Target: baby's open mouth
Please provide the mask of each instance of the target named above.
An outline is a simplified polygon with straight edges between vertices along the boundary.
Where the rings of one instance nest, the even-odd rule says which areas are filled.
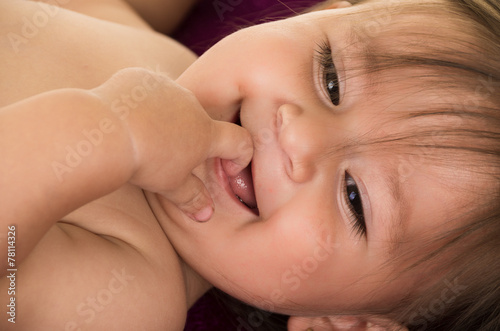
[[[255,193],[253,183],[252,172],[250,163],[248,167],[235,176],[233,177],[228,177],[229,184],[233,192],[240,202],[250,209],[256,214],[259,215]]]
[[[252,171],[252,162],[250,162],[248,166],[240,172],[240,173],[233,177],[228,177],[229,185],[238,200],[253,212],[257,215],[259,215],[255,193],[254,189]],[[238,112],[235,119],[233,121],[234,124],[241,126],[240,116],[240,112]]]

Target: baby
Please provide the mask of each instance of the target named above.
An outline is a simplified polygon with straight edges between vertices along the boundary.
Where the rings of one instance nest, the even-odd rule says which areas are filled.
[[[499,154],[500,5],[494,0],[371,0],[354,2],[332,1],[308,14],[244,29],[222,40],[198,59],[178,43],[153,31],[135,10],[154,23],[155,2],[73,1],[64,4],[69,10],[33,2],[11,0],[2,2],[2,75],[0,126],[2,158],[2,199],[5,215],[2,219],[4,261],[2,265],[1,297],[7,311],[0,323],[2,329],[37,330],[182,330],[188,308],[212,286],[258,308],[289,315],[288,330],[387,329],[436,330],[494,330],[498,328]]]

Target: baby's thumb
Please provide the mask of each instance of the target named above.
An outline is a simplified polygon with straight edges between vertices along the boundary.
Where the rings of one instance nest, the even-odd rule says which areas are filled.
[[[252,159],[254,150],[253,143],[250,133],[242,127],[228,122],[214,121],[214,127],[210,152],[208,157],[217,157],[224,160],[228,160],[233,161],[225,169],[228,173],[228,175],[236,175],[246,168]]]
[[[203,222],[208,221],[213,214],[214,210],[213,202],[211,198],[210,194],[200,179],[191,173],[186,179],[176,190],[163,193],[163,196],[173,203],[190,218],[196,221]]]

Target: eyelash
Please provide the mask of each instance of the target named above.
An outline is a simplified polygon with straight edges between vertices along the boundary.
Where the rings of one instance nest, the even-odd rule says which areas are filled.
[[[364,213],[360,194],[356,183],[347,171],[344,177],[344,198],[349,210],[349,214],[348,216],[352,223],[353,231],[358,236],[366,236],[367,231]],[[332,51],[330,45],[325,42],[318,45],[317,55],[317,59],[321,67],[322,77],[325,84],[326,91],[329,96],[332,103],[337,107],[340,103],[340,95],[338,74],[332,57]],[[351,187],[352,191],[349,191],[349,187]]]
[[[362,203],[361,197],[356,183],[347,171],[344,177],[344,182],[343,186],[345,191],[344,194],[346,204],[349,210],[349,217],[351,221],[353,228],[353,232],[358,236],[366,236],[367,231],[364,213]],[[350,186],[353,190],[348,190]]]
[[[324,42],[319,44],[316,53],[317,59],[321,67],[322,75],[322,79],[325,84],[325,88],[328,95],[332,103],[337,107],[340,103],[340,99],[339,80],[338,75],[332,56],[332,52],[331,48],[329,44]]]

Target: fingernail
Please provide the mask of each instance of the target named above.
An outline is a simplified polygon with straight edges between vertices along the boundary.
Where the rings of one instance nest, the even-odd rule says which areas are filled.
[[[214,210],[212,206],[206,206],[199,211],[193,215],[189,215],[190,217],[196,221],[200,222],[204,222],[208,221],[211,217],[213,213]]]

